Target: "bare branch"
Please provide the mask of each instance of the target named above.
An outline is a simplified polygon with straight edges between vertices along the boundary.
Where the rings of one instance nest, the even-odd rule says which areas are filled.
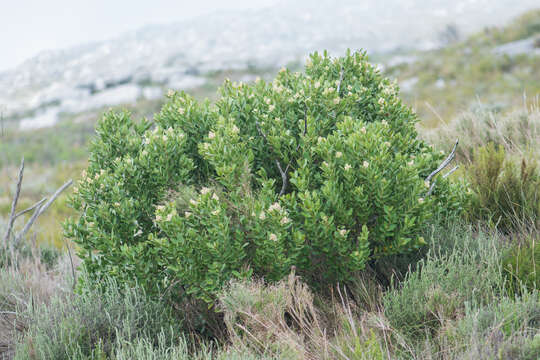
[[[282,186],[280,191],[279,196],[282,196],[285,192],[288,185],[288,179],[287,172],[290,166],[290,162],[287,166],[285,170],[284,171],[279,160],[275,159],[275,162],[282,178]],[[258,122],[256,122],[256,126],[258,130],[258,131],[265,140],[269,146],[272,151],[273,152],[274,152],[268,140],[268,139],[262,130]]]
[[[457,139],[453,148],[451,152],[445,160],[440,164],[438,168],[431,173],[426,179],[425,181],[431,184],[428,191],[426,195],[427,196],[431,195],[433,191],[435,186],[435,182],[430,183],[432,182],[431,181],[435,175],[436,175],[444,169],[455,157],[455,152],[457,148],[459,141],[459,139]],[[445,178],[455,171],[456,171],[459,166],[456,166],[452,169],[447,173],[442,177]]]
[[[20,194],[22,184],[24,169],[24,158],[23,156],[21,163],[18,175],[18,179],[16,187],[16,191],[12,203],[11,210],[7,228],[4,238],[4,248],[7,249],[11,232],[13,228],[14,222],[16,218],[15,216],[15,212],[17,204]]]
[[[45,204],[41,206],[41,204],[47,200],[46,198],[42,199],[39,203],[34,206],[35,210],[31,217],[25,225],[23,229],[16,237],[13,244],[15,247],[30,229],[33,224],[40,215],[44,213],[44,212],[54,201],[63,191],[71,185],[73,181],[69,180],[60,187],[51,197]]]
[[[22,238],[29,230],[39,215],[40,213],[40,205],[48,199],[44,198],[39,202],[39,206],[37,206],[34,212],[26,224],[21,232],[15,236],[15,238],[13,242],[12,249],[16,247]]]
[[[438,168],[431,173],[426,179],[426,181],[431,181],[432,178],[441,171],[453,160],[455,156],[455,152],[459,142],[459,140],[456,140],[456,142],[451,152],[447,158],[440,164]]]
[[[59,188],[51,197],[44,206],[40,208],[39,215],[41,215],[55,200],[59,195],[73,183],[73,181],[74,180],[70,179]]]
[[[453,168],[447,173],[443,175],[443,178],[447,178],[449,176],[459,168],[459,165],[457,165]]]
[[[279,161],[277,160],[275,160],[277,166],[282,178],[282,186],[280,191],[279,196],[281,196],[285,193],[288,183],[287,171],[289,167],[289,165],[288,164],[284,172]]]
[[[16,219],[21,216],[33,210],[37,207],[41,205],[46,199],[47,198],[45,198],[41,200],[28,208],[19,212],[15,215],[15,219]]]
[[[304,110],[304,136],[308,135],[307,134],[307,106]],[[298,151],[298,146],[297,149]]]

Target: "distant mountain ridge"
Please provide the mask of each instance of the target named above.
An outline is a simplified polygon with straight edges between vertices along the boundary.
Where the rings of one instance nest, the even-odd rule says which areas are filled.
[[[90,108],[132,101],[139,97],[161,97],[161,87],[186,88],[202,84],[204,80],[200,75],[214,70],[233,69],[244,69],[249,66],[262,67],[277,67],[301,58],[311,51],[326,49],[340,54],[347,48],[365,48],[371,53],[392,51],[398,48],[428,48],[436,46],[437,33],[450,23],[455,24],[465,33],[504,21],[525,10],[538,6],[537,1],[529,0],[514,1],[460,0],[450,3],[445,0],[406,0],[368,1],[348,0],[338,1],[324,0],[315,2],[303,0],[293,2],[285,1],[266,9],[215,13],[174,24],[148,26],[107,41],[91,43],[63,50],[43,52],[12,70],[0,73],[0,108],[7,118],[20,118],[29,113],[29,120],[37,116],[55,116],[59,112],[79,112]]]

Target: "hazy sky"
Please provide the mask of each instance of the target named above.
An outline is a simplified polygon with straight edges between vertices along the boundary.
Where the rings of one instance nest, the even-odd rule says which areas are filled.
[[[221,9],[243,9],[264,7],[277,2],[277,0],[140,0],[0,0],[0,71],[12,67],[43,50],[63,48],[82,43],[114,37],[124,32],[149,24],[169,23]]]

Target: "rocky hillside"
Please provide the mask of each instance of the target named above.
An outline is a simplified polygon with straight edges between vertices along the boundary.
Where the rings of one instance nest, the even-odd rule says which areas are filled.
[[[272,7],[259,10],[217,13],[174,24],[146,27],[107,41],[83,45],[63,50],[42,53],[10,71],[0,73],[0,110],[9,125],[33,128],[55,124],[60,113],[77,113],[106,106],[131,103],[139,99],[155,99],[161,97],[165,88],[188,89],[206,84],[206,74],[226,69],[274,68],[302,58],[310,51],[324,49],[341,53],[345,48],[366,49],[371,53],[383,53],[398,49],[426,49],[437,47],[442,39],[440,35],[451,24],[463,34],[502,21],[538,4],[536,0],[523,0],[518,3],[508,0],[458,0],[449,5],[446,0],[393,0],[382,2],[372,0],[361,2],[354,0],[331,1],[325,0],[314,2],[303,0],[292,3],[284,1]]]

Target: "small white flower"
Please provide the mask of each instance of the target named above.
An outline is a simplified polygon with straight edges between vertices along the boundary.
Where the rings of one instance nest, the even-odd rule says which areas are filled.
[[[329,166],[328,162],[324,161],[323,160],[323,165],[324,167],[328,167]]]
[[[384,144],[385,146],[390,147],[391,145],[391,143],[387,141],[385,141]]]
[[[142,234],[142,230],[140,228],[134,235],[134,237],[140,236]]]
[[[163,134],[162,139],[165,143],[168,139],[169,138],[165,135],[164,136]]]
[[[219,199],[218,195],[215,193],[213,193],[212,198],[212,199],[218,201]]]
[[[317,90],[321,85],[321,84],[318,80],[314,85],[314,86]]]
[[[345,229],[341,229],[339,232],[341,236],[345,236],[347,234],[347,230]]]
[[[239,128],[235,125],[233,125],[232,130],[233,133],[239,133]]]
[[[348,85],[347,88],[350,92],[352,90],[352,86],[350,85]]]
[[[155,220],[157,221],[155,222],[158,222],[162,220],[162,216],[161,215],[157,215]]]
[[[424,198],[419,198],[418,201],[418,203],[422,204],[424,202]]]
[[[345,164],[344,169],[346,171],[350,170],[351,169],[351,165],[349,164]]]
[[[210,139],[214,139],[215,137],[215,133],[212,131],[211,130],[208,134],[208,138]]]
[[[272,233],[272,234],[269,235],[269,239],[272,241],[277,241],[278,237],[277,239],[277,235]]]
[[[142,156],[145,157],[148,155],[148,151],[147,150],[143,150],[141,153]]]
[[[383,98],[379,98],[378,103],[378,104],[382,106],[383,105],[385,104],[385,99]]]
[[[73,189],[73,193],[76,194],[78,193],[78,187],[74,187]]]
[[[426,188],[429,188],[430,186],[430,181],[426,181],[428,180],[424,181],[424,184]]]
[[[266,216],[264,212],[261,212],[259,216],[260,221],[261,220],[265,220]]]
[[[179,106],[178,111],[182,116],[185,112],[185,109],[181,107],[180,108]]]
[[[174,94],[175,93],[174,90],[170,89],[169,89],[167,93],[168,98],[169,97],[172,97]]]
[[[359,130],[363,133],[366,134],[367,131],[365,127],[363,127]]]
[[[317,143],[320,143],[324,141],[324,138],[319,136],[317,141],[319,142]]]
[[[409,160],[411,161],[407,162],[408,167],[409,166],[413,166],[414,164],[414,160]]]
[[[370,167],[369,166],[369,163],[366,161],[363,162],[363,167],[366,168]]]
[[[168,214],[166,218],[166,221],[169,221],[167,222],[171,221],[171,220],[174,215],[174,213],[172,212]]]
[[[271,103],[271,99],[269,98],[265,98],[264,100],[267,105],[269,105]]]
[[[336,151],[335,157],[337,158],[341,158],[343,154],[341,153],[343,152],[338,151],[337,153]]]
[[[333,101],[333,103],[337,105],[338,103],[339,105],[340,100],[339,96],[338,98],[337,96]]]
[[[163,205],[159,205],[156,207],[158,211],[162,211],[165,210],[165,206]]]
[[[195,206],[199,204],[198,203],[196,200],[192,199],[190,199],[190,203]]]
[[[221,212],[219,211],[221,210],[217,209],[211,212],[212,214],[212,215],[216,216]]]
[[[389,123],[385,120],[382,120],[381,122],[383,126],[387,126],[388,124]]]
[[[285,216],[286,217],[284,217],[280,220],[280,224],[282,225],[286,225],[286,224],[290,223],[290,219]]]
[[[280,203],[276,202],[271,205],[270,206],[268,210],[269,212],[276,211],[280,211],[281,209]]]
[[[269,107],[269,111],[272,111],[270,112],[274,111],[275,107],[274,105],[270,105]]]
[[[186,211],[184,214],[186,218],[188,218],[193,214],[190,212]]]

